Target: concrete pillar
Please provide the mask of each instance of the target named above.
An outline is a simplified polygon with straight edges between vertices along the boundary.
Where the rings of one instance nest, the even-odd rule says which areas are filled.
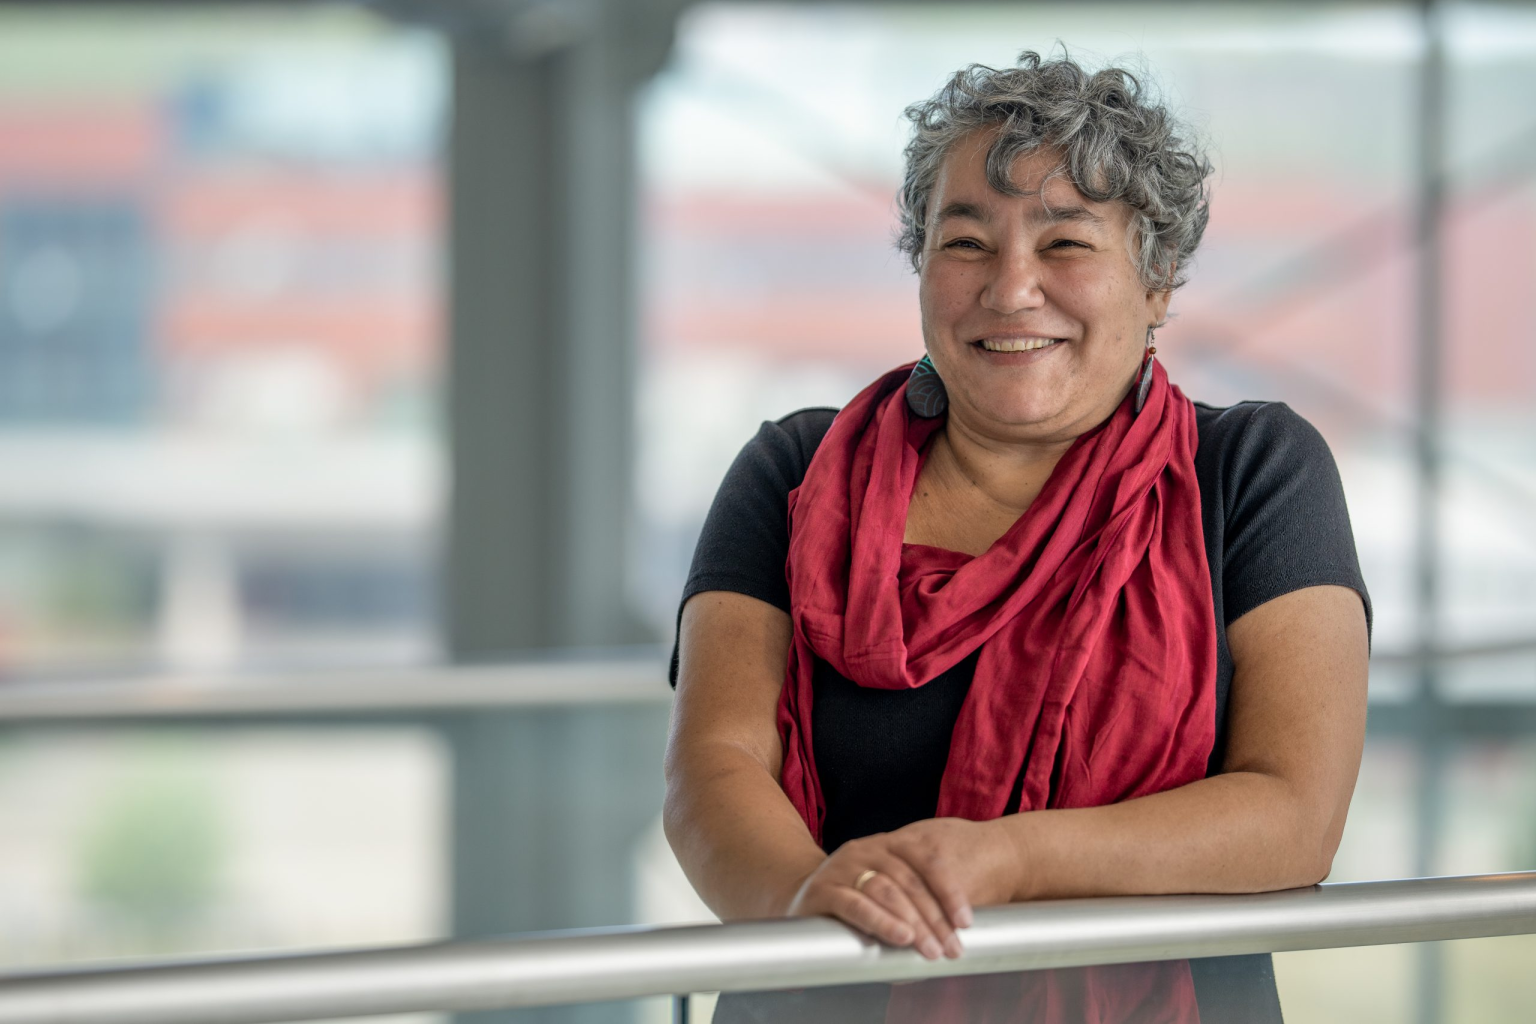
[[[449,187],[451,195],[449,409],[452,454],[446,597],[448,646],[457,658],[474,658],[533,648],[610,645],[646,638],[637,618],[625,607],[622,579],[631,496],[635,305],[634,274],[636,180],[632,107],[635,91],[659,64],[671,31],[671,12],[660,5],[630,2],[573,29],[581,34],[553,48],[525,52],[473,38],[455,42]]]
[[[530,650],[633,643],[646,637],[624,600],[625,537],[630,515],[634,341],[635,168],[632,97],[665,56],[678,3],[631,0],[613,4],[505,4],[509,20],[496,31],[462,33],[454,40],[450,166],[450,337],[448,393],[452,480],[447,545],[444,636],[458,661],[494,660]],[[665,714],[654,708],[594,708],[589,710],[480,714],[445,725],[453,756],[453,933],[476,936],[627,922],[635,905],[631,852],[660,809]],[[598,1006],[469,1015],[475,1022],[618,1022],[633,1019],[629,1006]]]

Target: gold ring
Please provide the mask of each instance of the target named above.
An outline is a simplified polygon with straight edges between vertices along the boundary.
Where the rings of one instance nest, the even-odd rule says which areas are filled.
[[[861,873],[853,884],[853,888],[857,891],[862,892],[864,885],[879,873],[876,869],[868,869]]]

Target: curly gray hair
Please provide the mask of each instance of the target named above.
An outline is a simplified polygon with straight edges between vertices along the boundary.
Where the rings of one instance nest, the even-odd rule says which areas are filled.
[[[1041,147],[1059,147],[1063,158],[1054,173],[1065,173],[1083,197],[1098,202],[1123,201],[1131,208],[1130,255],[1148,289],[1171,289],[1182,285],[1208,219],[1210,161],[1188,137],[1190,133],[1163,106],[1147,96],[1138,78],[1124,68],[1109,67],[1090,74],[1068,56],[1044,61],[1037,52],[1025,50],[1014,68],[998,69],[976,64],[959,71],[930,99],[906,108],[914,134],[905,151],[907,169],[897,198],[901,225],[898,246],[920,270],[931,197],[944,157],[955,141],[978,128],[999,128],[986,160],[990,186],[1009,196],[1026,194],[1009,177],[1014,160]]]

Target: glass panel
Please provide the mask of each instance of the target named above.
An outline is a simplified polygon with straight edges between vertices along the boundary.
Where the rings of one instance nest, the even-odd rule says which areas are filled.
[[[1415,1021],[1416,991],[1415,980],[1422,965],[1422,946],[1392,945],[1338,949],[1315,950],[1275,954],[1273,961],[1283,1009],[1289,1020],[1311,1024],[1410,1024]]]
[[[1437,830],[1438,851],[1435,860],[1436,874],[1465,874],[1536,869],[1536,737],[1502,741],[1467,742],[1452,748],[1445,770],[1445,813],[1442,827]]]
[[[514,1010],[497,1010],[448,1015],[410,1015],[309,1021],[305,1024],[347,1024],[361,1020],[374,1024],[480,1024],[506,1024],[512,1022],[535,1024],[674,1024],[674,1001],[670,996],[614,1002],[571,1004],[561,1006]],[[692,1021],[708,1020],[707,1016],[701,1018],[696,1015]]]
[[[1328,881],[1342,882],[1411,877],[1416,875],[1415,840],[1417,761],[1412,744],[1402,741],[1371,738],[1367,742],[1345,829]]]
[[[1454,70],[1449,145],[1456,176],[1444,256],[1448,297],[1445,319],[1446,472],[1443,499],[1443,605],[1439,620],[1445,640],[1456,645],[1536,641],[1536,538],[1529,528],[1536,505],[1536,357],[1528,340],[1536,333],[1536,314],[1522,297],[1536,270],[1536,175],[1532,175],[1531,150],[1536,124],[1527,108],[1512,106],[1509,97],[1531,94],[1536,82],[1536,5],[1476,5],[1452,7],[1448,38]],[[1439,681],[1450,698],[1536,700],[1536,645],[1521,652],[1481,658],[1444,668]]]
[[[120,668],[218,669],[264,663],[419,661],[435,653],[433,547],[441,491],[435,384],[441,359],[440,290],[441,197],[438,146],[444,91],[444,47],[435,37],[340,7],[103,8],[38,5],[0,10],[0,465],[0,675]]]
[[[1287,1019],[1315,1024],[1409,1024],[1421,1020],[1474,1021],[1484,1024],[1523,1024],[1530,1019],[1530,1008],[1536,1001],[1536,979],[1528,969],[1536,954],[1536,936],[1523,935],[1438,943],[1320,950],[1275,954],[1275,970]],[[1426,1000],[1434,1001],[1433,986],[1426,988],[1425,979],[1440,976],[1439,1014],[1422,1009]]]
[[[1450,875],[1536,870],[1536,740],[1521,738],[1450,741],[1438,756],[1437,766],[1428,770],[1413,742],[1373,738],[1368,740],[1345,831],[1328,880],[1334,882],[1409,877],[1419,874]],[[1416,848],[1418,815],[1431,814],[1432,848],[1423,852],[1422,861]],[[1421,788],[1428,775],[1429,788]]]
[[[961,976],[900,983],[847,985],[765,992],[695,996],[692,1002],[693,1020],[719,1024],[797,1022],[839,1022],[1050,1021],[1059,1024],[1127,1024],[1154,1020],[1177,1024],[1239,1020],[1255,1024],[1279,1021],[1280,1006],[1269,956],[1243,956]]]
[[[1500,1024],[1524,1024],[1536,994],[1536,980],[1527,969],[1536,953],[1536,936],[1524,935],[1439,943],[1321,949],[1277,954],[974,976],[890,985],[874,984],[735,994],[696,993],[689,999],[690,1021],[696,1024],[799,1022],[978,1020],[1049,1020],[1064,1024],[1084,1021],[1123,1024],[1147,1020],[1224,1022],[1303,1021],[1312,1024],[1405,1024],[1425,1019],[1415,1011],[1423,991],[1415,986],[1429,958],[1441,958],[1446,972],[1441,1015],[1432,1019]]]
[[[0,970],[118,957],[198,955],[235,951],[355,946],[436,939],[446,927],[446,860],[447,756],[434,732],[409,728],[330,729],[298,731],[252,730],[211,734],[182,731],[113,732],[53,731],[7,735],[0,747],[0,943]]]
[[[1536,935],[1515,936],[1441,943],[1447,979],[1444,1020],[1487,1022],[1491,1024],[1515,1024],[1530,1020],[1532,1006],[1536,1006],[1536,979],[1529,967],[1536,962]]]

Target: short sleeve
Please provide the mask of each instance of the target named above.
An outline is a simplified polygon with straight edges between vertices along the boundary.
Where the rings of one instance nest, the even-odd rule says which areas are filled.
[[[723,590],[754,597],[788,612],[791,603],[785,569],[789,549],[788,495],[802,482],[810,460],[836,413],[834,409],[807,409],[773,422],[764,422],[756,435],[744,446],[725,475],[704,522],[679,606],[678,623],[680,627],[682,605],[701,592]],[[675,641],[669,673],[671,684],[677,685],[678,651]]]
[[[1342,483],[1329,446],[1314,426],[1282,402],[1266,402],[1232,407],[1247,412],[1223,460],[1221,493],[1224,503],[1222,578],[1227,624],[1273,598],[1310,586],[1341,585],[1357,591],[1364,605],[1369,636],[1373,609],[1360,569]]]

